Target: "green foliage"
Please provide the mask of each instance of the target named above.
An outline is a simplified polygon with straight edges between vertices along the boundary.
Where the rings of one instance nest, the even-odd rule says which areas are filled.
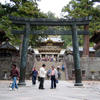
[[[29,2],[25,2],[25,4],[24,2],[22,6],[19,6],[18,10],[17,8],[17,12],[15,11],[14,13],[13,11],[11,15],[13,16],[22,17],[27,17],[31,18],[29,17],[33,18],[38,16],[39,10],[35,7],[34,3]]]
[[[1,15],[0,22],[0,29],[2,29],[6,32],[6,36],[9,38],[12,43],[12,44],[17,45],[18,45],[22,42],[21,37],[20,35],[12,35],[11,32],[12,29],[21,30],[25,29],[25,26],[20,26],[12,25],[11,21],[9,19],[9,15],[14,16],[26,18],[38,18],[43,17],[41,18],[47,17],[47,15],[40,12],[40,10],[39,10],[36,2],[37,0],[32,1],[34,2],[27,1],[23,1],[22,3],[22,0],[10,0],[15,4],[13,5],[9,4],[5,4],[5,5],[0,4],[0,17]],[[34,36],[30,35],[30,40],[29,45],[36,46],[36,44],[39,39],[39,37],[44,37],[44,35],[36,35]],[[31,29],[35,30],[40,29],[44,29],[45,27],[32,26]]]
[[[79,18],[92,16],[92,21],[91,21],[89,26],[89,30],[91,34],[90,34],[91,36],[94,32],[95,31],[100,30],[100,7],[93,7],[94,4],[95,3],[89,0],[71,0],[68,5],[65,6],[62,10],[62,12],[66,12],[64,13],[68,15],[65,15],[65,17],[70,18]],[[82,36],[79,36],[79,41],[80,39],[79,44],[82,45],[83,41]],[[79,27],[78,27],[79,29],[81,28]],[[82,26],[81,29],[83,29]],[[91,45],[93,45],[92,43]]]
[[[48,18],[53,19],[58,19],[54,16],[56,15],[50,11],[48,11],[47,14]]]
[[[0,17],[1,15],[0,20],[0,30],[4,30],[6,32],[4,33],[8,33],[6,35],[8,38],[9,36],[11,40],[12,36],[10,33],[11,29],[10,25],[11,23],[11,22],[6,14],[6,17],[5,15],[6,11],[2,6],[1,4],[0,7]]]
[[[70,35],[62,35],[61,37],[64,42],[63,48],[67,48],[65,47],[70,46],[72,45],[72,36]]]
[[[93,9],[94,9],[92,5],[94,4],[91,2],[87,2],[90,0],[82,0],[79,2],[76,1],[78,0],[71,0],[69,4],[65,6],[62,10],[64,12],[68,12],[68,16],[71,17],[77,18],[82,17],[90,16],[92,8]]]

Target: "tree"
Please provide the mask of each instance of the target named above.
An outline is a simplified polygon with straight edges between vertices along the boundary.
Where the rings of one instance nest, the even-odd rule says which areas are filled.
[[[11,22],[8,17],[8,13],[10,12],[11,10],[9,8],[9,5],[6,5],[7,9],[5,9],[5,6],[0,4],[0,17],[1,15],[0,20],[0,30],[2,30],[2,32],[7,33],[6,35],[7,37],[11,37],[12,39],[12,34],[11,36],[10,31],[11,27],[10,26]],[[9,10],[9,12],[8,12],[8,8]]]
[[[98,7],[95,8],[93,7],[94,3],[94,1],[92,0],[93,1],[89,0],[71,0],[68,5],[65,6],[62,10],[62,12],[68,13],[64,16],[67,18],[80,18],[85,17],[89,18],[91,15],[92,19],[90,23],[90,28],[89,29],[91,33],[92,33],[97,30],[100,29],[100,9],[96,8]],[[84,27],[77,27],[82,29]],[[99,0],[94,0],[97,1]]]
[[[67,17],[72,18],[88,17],[92,16],[92,20],[90,24],[91,26],[92,31],[91,29],[92,33],[95,29],[96,31],[96,25],[93,24],[95,24],[99,21],[97,20],[100,20],[100,10],[97,8],[95,8],[93,7],[94,3],[95,2],[93,2],[90,0],[91,1],[87,0],[70,0],[72,1],[61,10],[64,12],[68,12],[68,15],[66,15]]]
[[[13,2],[13,6],[12,4],[8,4],[2,5],[1,3],[0,8],[1,8],[0,11],[1,18],[0,19],[0,23],[1,21],[0,25],[0,29],[3,29],[6,33],[6,34],[10,39],[11,42],[15,45],[19,45],[21,43],[21,39],[18,38],[21,37],[17,35],[13,35],[12,36],[11,31],[12,28],[18,30],[23,30],[24,28],[24,26],[20,27],[18,26],[12,25],[10,20],[9,19],[9,15],[12,16],[23,17],[27,18],[25,17],[32,18],[38,18],[43,17],[41,18],[46,17],[47,17],[46,14],[41,13],[40,10],[39,10],[36,2],[37,0],[32,1],[28,1],[22,0],[24,1],[20,0],[11,0],[9,1]],[[39,36],[43,36],[42,37],[45,35],[37,35],[33,37],[31,34],[30,38],[31,38],[29,45],[35,46],[35,43],[37,43],[38,39]],[[30,28],[34,28],[35,30],[37,29],[41,29],[41,28],[43,29],[44,27],[41,27],[35,26]]]
[[[52,19],[56,19],[58,18],[54,16],[56,15],[50,11],[48,11],[47,14],[48,18]]]

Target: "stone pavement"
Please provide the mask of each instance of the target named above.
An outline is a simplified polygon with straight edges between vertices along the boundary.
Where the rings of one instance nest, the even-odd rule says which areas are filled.
[[[100,82],[86,81],[83,82],[84,86],[80,87],[74,86],[74,82],[72,81],[59,81],[58,85],[57,83],[57,88],[55,89],[50,89],[50,81],[46,80],[45,83],[45,90],[39,90],[38,87],[39,83],[37,82],[36,86],[34,86],[32,85],[30,80],[27,80],[26,83],[27,85],[23,87],[19,87],[19,89],[14,91],[10,91],[9,88],[9,83],[10,85],[11,81],[0,81],[0,100],[100,100]]]

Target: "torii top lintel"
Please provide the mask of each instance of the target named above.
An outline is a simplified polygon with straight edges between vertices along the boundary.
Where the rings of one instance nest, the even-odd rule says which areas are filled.
[[[43,26],[70,26],[74,24],[78,25],[76,26],[85,25],[89,25],[89,20],[90,22],[89,18],[82,18],[74,19],[76,18],[72,19],[53,19],[41,18],[37,18],[31,19],[33,18],[28,18],[14,17],[10,16],[10,21],[11,19],[13,24],[21,25],[25,25],[27,23],[31,24],[29,25],[33,25],[36,26],[34,25]]]

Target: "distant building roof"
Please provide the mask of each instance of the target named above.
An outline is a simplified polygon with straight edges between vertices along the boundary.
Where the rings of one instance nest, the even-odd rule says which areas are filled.
[[[38,50],[39,49],[33,49],[35,54],[40,54]]]
[[[89,51],[94,52],[96,50],[92,47],[89,47]],[[73,47],[67,47],[67,50],[72,51],[73,51]],[[83,51],[83,47],[79,47],[79,51]]]
[[[7,49],[14,50],[18,50],[7,41],[5,43],[0,46],[0,49]]]
[[[44,39],[42,39],[42,42],[46,42],[46,41],[50,40],[54,42],[63,42],[63,41],[60,36],[54,36],[52,37],[50,36]]]
[[[65,53],[66,49],[61,49],[60,54],[61,55],[63,55]]]

